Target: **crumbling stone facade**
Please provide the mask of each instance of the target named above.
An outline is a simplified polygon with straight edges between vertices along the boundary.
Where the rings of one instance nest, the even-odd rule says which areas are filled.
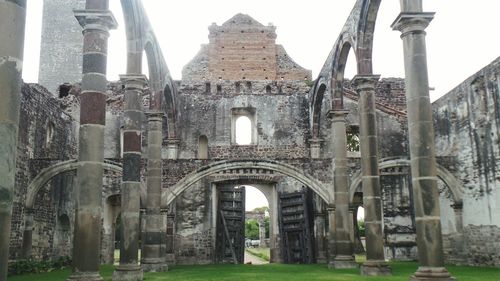
[[[498,204],[500,197],[498,187],[500,183],[498,175],[499,171],[500,148],[499,143],[500,113],[500,75],[500,59],[498,58],[490,64],[466,80],[446,95],[442,97],[433,104],[434,114],[434,123],[436,130],[436,147],[439,155],[449,158],[448,165],[453,174],[460,180],[460,190],[463,194],[462,200],[458,202],[451,196],[441,195],[442,206],[449,218],[450,223],[443,225],[443,232],[447,245],[446,249],[449,260],[457,260],[461,263],[477,265],[482,264],[498,266],[500,261],[500,231],[500,215]]]
[[[308,250],[301,253],[308,262],[327,262],[334,267],[351,266],[354,246],[339,247],[339,241],[361,245],[354,229],[357,206],[381,205],[382,212],[373,221],[383,221],[383,232],[371,229],[376,239],[371,257],[401,260],[416,259],[419,253],[415,205],[422,202],[414,197],[411,172],[409,132],[404,79],[384,78],[371,74],[371,37],[374,17],[364,18],[360,15],[376,13],[377,3],[358,0],[318,79],[312,81],[311,72],[295,63],[276,42],[276,27],[263,25],[247,15],[238,14],[221,25],[213,24],[209,27],[209,41],[183,70],[182,81],[172,81],[146,17],[138,20],[132,11],[145,15],[140,2],[125,0],[128,16],[128,32],[135,32],[131,25],[144,24],[144,34],[128,34],[130,42],[138,42],[158,60],[153,65],[149,81],[134,82],[126,79],[141,77],[137,49],[129,50],[128,78],[99,88],[100,104],[107,103],[98,120],[104,141],[103,184],[101,206],[101,263],[112,263],[118,219],[122,214],[123,198],[132,194],[119,186],[134,179],[134,207],[126,212],[136,225],[140,200],[142,229],[129,226],[131,235],[122,238],[137,244],[139,231],[143,237],[153,237],[141,246],[151,252],[148,262],[167,268],[166,262],[181,264],[206,264],[218,262],[219,222],[218,190],[243,185],[252,185],[263,191],[270,204],[270,244],[272,262],[285,262],[286,245],[280,205],[284,196],[298,193],[308,204],[298,216],[307,222]],[[498,130],[500,122],[499,90],[499,58],[433,104],[437,159],[436,169],[445,257],[450,263],[500,266],[500,229],[498,179]],[[67,77],[82,76],[78,63],[70,63],[59,69],[66,75],[61,81],[48,77],[45,82],[52,92],[39,85],[26,83],[22,89],[16,176],[10,237],[10,259],[31,258],[42,259],[72,255],[75,220],[75,191],[79,126],[94,117],[80,111],[87,86]],[[350,82],[342,78],[346,58],[346,45],[363,51],[358,67],[362,75]],[[48,45],[42,45],[42,56],[55,50],[78,51],[80,30],[64,30],[71,34],[63,40],[56,38]],[[236,120],[241,117],[250,119],[250,144],[241,145],[236,142]],[[376,124],[365,137],[378,138],[361,152],[355,142],[366,124]],[[126,254],[125,270],[130,265],[140,274],[135,247]],[[41,61],[41,69],[53,74],[61,62],[48,58]],[[369,191],[362,183],[367,176],[380,178]],[[145,96],[124,102],[126,90]],[[125,153],[133,154],[134,161],[122,165]],[[373,83],[365,88],[360,86],[360,79],[369,79]],[[373,170],[367,175],[365,161],[369,158]],[[353,142],[347,151],[343,134]],[[127,128],[135,133],[133,137],[124,133]],[[72,8],[78,8],[82,1],[74,1]],[[341,226],[335,218],[347,219]],[[364,99],[369,91],[375,98]],[[124,110],[135,117],[125,118]],[[365,197],[378,197],[373,202]],[[419,10],[417,5],[405,7]],[[367,114],[374,117],[366,122]],[[355,33],[363,36],[351,38]]]

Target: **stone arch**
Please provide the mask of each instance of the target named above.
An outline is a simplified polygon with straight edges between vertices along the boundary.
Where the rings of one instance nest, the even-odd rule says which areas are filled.
[[[356,47],[355,49],[357,56],[357,67],[359,75],[369,75],[373,73],[372,60],[373,41],[374,35],[375,25],[381,0],[365,0],[362,4],[358,26]]]
[[[178,135],[176,123],[180,118],[180,111],[176,110],[177,106],[177,92],[174,81],[171,76],[160,47],[141,2],[134,0],[121,0],[122,8],[124,15],[126,29],[127,43],[127,74],[134,74],[142,73],[142,54],[145,50],[149,71],[149,84],[151,92],[151,105],[152,109],[160,110],[164,109],[167,115],[168,133],[168,137],[174,139]]]
[[[332,69],[331,83],[332,101],[332,109],[338,110],[342,110],[344,108],[343,103],[343,91],[344,73],[349,55],[351,49],[355,49],[352,40],[348,34],[344,34],[341,38],[338,51],[336,58],[333,62]],[[355,50],[354,53],[356,55]]]
[[[263,169],[278,172],[284,175],[294,178],[310,188],[322,198],[326,202],[332,202],[333,198],[329,193],[327,188],[320,182],[313,177],[305,173],[300,169],[290,165],[271,160],[226,160],[213,163],[202,167],[187,175],[173,186],[162,192],[162,205],[167,206],[179,195],[193,184],[206,177],[225,170],[240,169]]]
[[[374,33],[376,20],[380,4],[380,0],[359,0],[350,14],[328,57],[326,62],[320,72],[319,77],[327,77],[330,79],[329,84],[329,89],[332,95],[332,109],[341,110],[343,106],[342,98],[344,74],[345,67],[351,47],[356,57],[357,73],[361,75],[368,75],[372,74],[372,54]],[[316,97],[313,97],[312,102],[316,103]],[[315,91],[312,95],[316,95]]]
[[[437,164],[436,168],[437,172],[437,177],[443,181],[445,185],[449,190],[452,195],[453,200],[455,204],[462,204],[463,200],[464,189],[462,183],[445,168],[438,164]],[[406,159],[382,159],[379,163],[379,169],[384,169],[392,167],[410,167],[410,160]],[[361,171],[359,171],[352,177],[351,184],[349,190],[349,202],[353,202],[355,193],[361,184],[362,176]]]
[[[50,180],[54,177],[62,173],[74,170],[76,170],[79,164],[76,159],[72,159],[67,161],[61,162],[44,169],[32,180],[27,189],[27,193],[25,207],[29,209],[33,208],[35,198],[41,188]],[[104,170],[122,173],[122,168],[120,164],[113,162],[109,161],[105,161],[103,165]]]
[[[315,89],[315,93],[313,97],[312,106],[311,111],[312,115],[310,119],[311,121],[311,130],[312,138],[317,140],[320,136],[319,132],[320,130],[321,109],[323,101],[323,98],[327,88],[326,84],[320,82],[319,86]]]

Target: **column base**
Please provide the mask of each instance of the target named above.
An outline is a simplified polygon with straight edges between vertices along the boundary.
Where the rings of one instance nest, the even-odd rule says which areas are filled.
[[[168,271],[168,265],[165,261],[164,259],[159,259],[157,260],[145,260],[141,261],[141,266],[143,271],[146,272],[164,272]]]
[[[117,266],[112,276],[112,281],[142,281],[143,279],[143,272],[142,268],[138,265],[133,264],[135,265],[121,265]]]
[[[67,281],[103,281],[103,279],[100,275],[99,273],[93,272],[86,273],[80,272],[76,272],[78,273],[73,273],[68,277]]]
[[[410,277],[410,281],[456,281],[456,279],[450,275],[446,268],[442,267],[419,267],[415,274]]]
[[[392,271],[390,267],[387,262],[381,260],[379,261],[366,261],[361,267],[361,275],[372,276],[388,276],[392,275]]]
[[[280,249],[278,248],[271,248],[270,251],[270,263],[283,263],[283,258],[282,260]]]
[[[349,269],[358,268],[359,266],[355,261],[354,257],[352,256],[335,256],[334,260],[329,262],[328,267],[331,269]]]
[[[175,264],[175,256],[176,255],[172,254],[167,253],[165,256],[165,260],[167,263],[168,264]]]

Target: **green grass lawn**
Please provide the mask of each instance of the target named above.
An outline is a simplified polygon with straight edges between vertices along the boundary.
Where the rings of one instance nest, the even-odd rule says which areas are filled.
[[[265,261],[269,261],[270,259],[270,248],[245,248],[246,251],[255,256],[265,260]]]
[[[365,277],[358,274],[359,270],[329,270],[324,264],[304,265],[291,265],[279,264],[257,265],[215,265],[193,266],[172,266],[170,271],[165,273],[149,273],[145,274],[144,281],[158,281],[162,280],[175,281],[185,280],[194,281],[230,281],[265,280],[286,281],[319,280],[352,281],[362,281],[403,280],[407,281],[409,276],[416,270],[417,264],[413,262],[395,262],[391,264],[394,276],[388,277]],[[489,268],[454,266],[448,266],[448,268],[459,281],[496,281],[500,280],[500,268]],[[23,281],[27,280],[46,281],[52,281],[65,280],[70,274],[70,270],[62,270],[53,272],[33,275],[27,275],[13,276],[8,278],[9,281]],[[103,266],[100,271],[106,281],[110,280],[113,270],[113,266]]]

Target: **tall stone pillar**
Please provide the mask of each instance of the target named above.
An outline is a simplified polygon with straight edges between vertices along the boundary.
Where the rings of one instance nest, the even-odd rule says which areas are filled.
[[[107,85],[106,75],[107,55],[107,42],[109,35],[109,30],[116,27],[116,20],[108,9],[108,0],[96,1],[87,0],[85,10],[75,10],[75,15],[83,29],[83,64],[82,91],[80,97],[80,114],[79,149],[76,191],[76,206],[73,255],[73,271],[68,280],[103,280],[99,273],[100,259],[102,196],[102,187],[106,96],[105,92]]]
[[[0,42],[0,154],[0,180],[1,178],[0,190],[0,280],[6,280],[9,249],[12,209],[13,192],[15,183],[17,144],[19,120],[19,110],[20,102],[22,66],[25,29],[26,7],[26,0],[20,1],[10,1],[0,0],[0,21],[1,33],[3,38]]]
[[[259,236],[260,246],[261,247],[266,247],[265,239],[266,239],[265,220],[265,212],[258,214]]]
[[[27,259],[31,257],[32,253],[32,240],[34,220],[34,210],[30,208],[29,209],[25,209],[24,216],[25,216],[24,223],[23,239],[22,252],[22,257],[23,259]]]
[[[429,95],[429,84],[428,80],[425,35],[425,29],[433,18],[434,13],[422,13],[422,0],[400,0],[402,11],[391,27],[402,32],[402,37],[404,49],[405,75],[410,149],[412,181],[417,235],[417,242],[419,261],[420,266],[415,274],[411,278],[411,280],[454,280],[444,266],[439,200],[437,184],[434,133],[431,107]]]
[[[361,268],[362,275],[390,275],[392,271],[385,260],[384,251],[383,228],[383,215],[378,163],[378,157],[377,128],[375,106],[375,87],[379,79],[380,75],[358,75],[353,78],[352,84],[359,95],[360,133],[360,145],[362,176],[363,202],[365,210],[366,259],[366,261]]]
[[[321,144],[323,140],[318,138],[313,138],[309,140],[310,148],[310,155],[311,159],[319,159],[321,155]]]
[[[167,159],[172,160],[176,160],[178,159],[178,155],[180,140],[178,139],[173,138],[169,138],[166,140],[167,146]]]
[[[161,155],[162,141],[162,129],[163,111],[154,110],[148,114],[148,122],[149,126],[148,135],[148,154],[147,177],[146,229],[142,255],[141,262],[144,270],[150,272],[161,272],[169,270],[165,258],[165,253],[162,252],[162,244],[165,240],[165,233],[164,229],[163,216],[161,212],[162,173],[162,159]]]
[[[314,223],[316,250],[316,259],[317,263],[325,263],[326,261],[325,244],[324,246],[325,238],[325,214],[322,212],[318,212],[314,214]]]
[[[332,121],[333,150],[334,154],[333,162],[334,184],[334,205],[335,209],[334,214],[334,224],[330,224],[330,233],[329,237],[334,239],[334,245],[329,244],[335,248],[333,250],[334,254],[333,260],[330,258],[329,263],[329,268],[356,268],[357,264],[354,259],[353,246],[350,238],[351,222],[349,215],[348,177],[347,170],[346,130],[345,122],[345,118],[348,113],[346,110],[332,110],[327,114]]]
[[[163,212],[161,213],[166,215],[166,233],[165,238],[166,236],[165,247],[165,253],[167,265],[169,263],[175,263],[175,255],[174,251],[175,245],[174,241],[175,237],[175,216],[173,212],[161,211]]]
[[[124,82],[125,87],[124,102],[123,154],[123,172],[121,188],[121,217],[122,223],[121,232],[120,255],[120,263],[113,274],[113,281],[124,280],[143,280],[143,272],[139,264],[138,253],[139,247],[140,225],[140,178],[142,147],[141,143],[142,139],[141,129],[143,118],[142,94],[147,82],[147,78],[141,74],[129,74],[119,76]]]

